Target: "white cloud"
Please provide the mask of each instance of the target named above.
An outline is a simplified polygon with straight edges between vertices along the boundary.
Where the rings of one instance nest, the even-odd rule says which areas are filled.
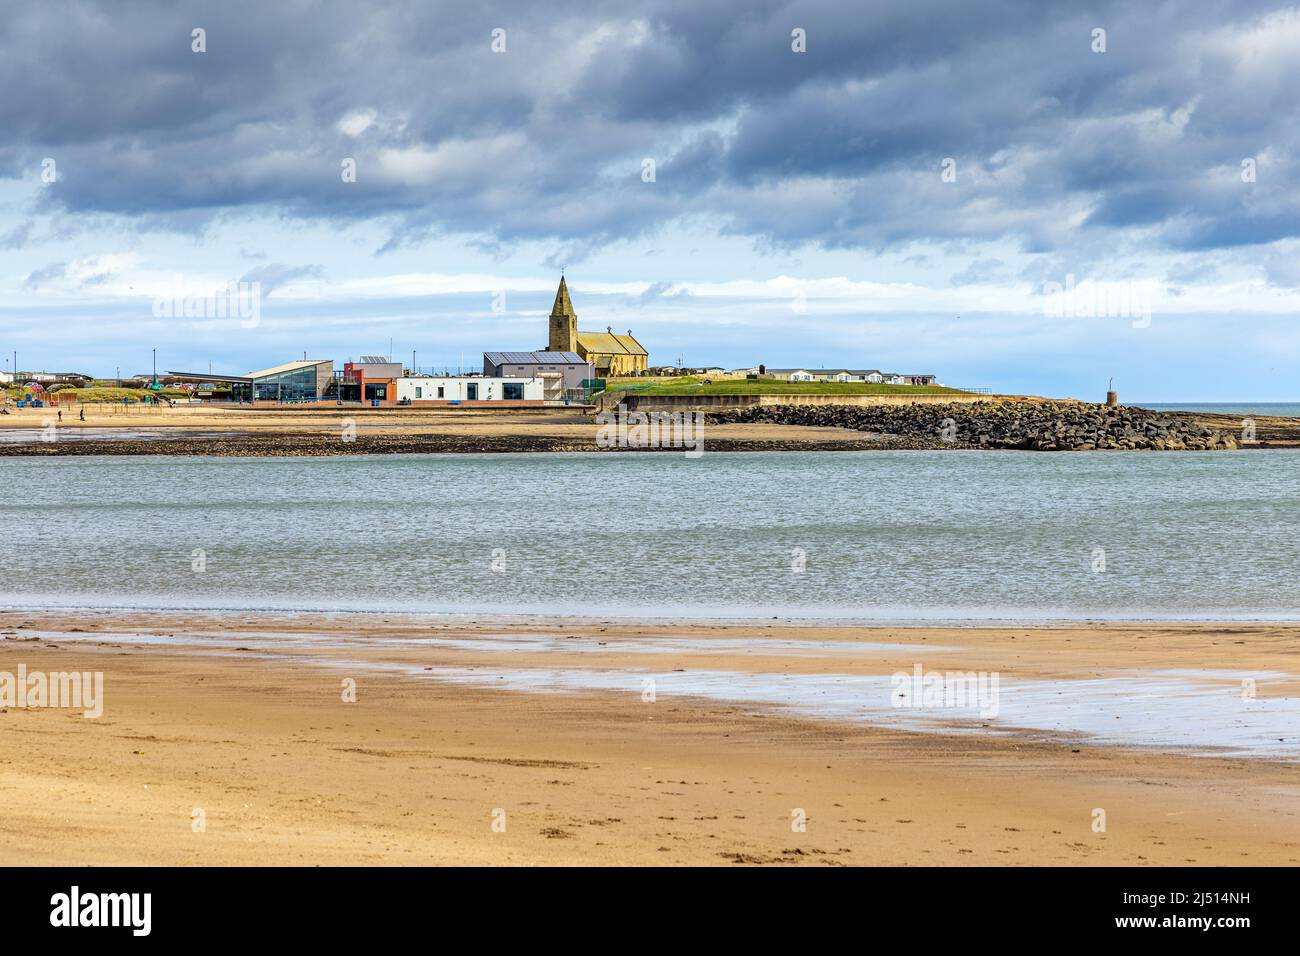
[[[374,124],[377,114],[372,110],[365,110],[351,113],[343,117],[338,123],[336,127],[340,132],[349,137],[354,138],[358,137]]]

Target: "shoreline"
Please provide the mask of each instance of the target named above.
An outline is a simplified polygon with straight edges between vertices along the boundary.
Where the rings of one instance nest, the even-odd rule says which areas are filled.
[[[269,440],[261,437],[212,439],[169,436],[142,440],[104,440],[84,439],[52,443],[0,444],[0,458],[111,457],[301,458],[442,455],[581,454],[643,454],[684,455],[682,448],[602,448],[591,442],[554,438],[453,438],[445,436],[422,438],[359,439],[346,445],[318,435],[306,434],[298,436],[279,436]],[[881,436],[865,439],[843,439],[753,440],[706,437],[703,450],[710,453],[884,452],[1010,454],[1080,454],[1078,450],[1049,451],[920,445],[913,440]],[[1223,454],[1298,449],[1300,441],[1261,441],[1230,450],[1170,450],[1161,452],[1096,449],[1087,450],[1098,454]]]
[[[72,441],[0,444],[0,457],[128,456],[245,457],[341,457],[383,455],[588,453],[611,454],[683,454],[682,448],[602,448],[593,439],[579,440],[564,437],[516,435],[512,436],[360,436],[345,444],[335,436],[310,433],[280,434],[270,437],[250,433],[239,437],[213,437],[174,435],[143,439],[77,439]],[[869,451],[909,449],[891,447],[888,441],[863,438],[814,438],[791,440],[724,438],[706,437],[705,448],[711,452]]]
[[[1063,623],[1042,627],[867,626],[621,621],[562,621],[436,620],[403,614],[369,615],[231,613],[183,614],[152,611],[62,612],[0,611],[0,651],[124,647],[161,654],[240,656],[262,663],[291,660],[310,666],[368,668],[455,683],[477,683],[476,668],[488,667],[485,686],[537,693],[609,690],[608,676],[638,674],[673,663],[671,683],[686,695],[725,701],[732,694],[757,706],[804,708],[821,695],[823,718],[896,724],[900,715],[890,709],[890,694],[874,683],[851,691],[852,706],[827,705],[829,688],[783,683],[798,675],[819,675],[840,683],[897,673],[897,664],[990,669],[1013,681],[1077,682],[1076,695],[1118,678],[1143,677],[1153,707],[1161,696],[1160,680],[1173,677],[1230,682],[1240,674],[1287,691],[1278,702],[1300,708],[1300,670],[1291,656],[1300,628],[1295,624],[1199,623]],[[1043,734],[1053,726],[1041,714],[1058,706],[1047,698],[1035,701],[1008,722],[999,715],[965,713],[909,730]],[[1300,769],[1300,712],[1297,708],[1289,735],[1258,740],[1267,750],[1280,742]],[[1154,726],[1137,723],[1127,745],[1145,746]],[[741,674],[768,676],[756,694],[742,686]],[[1178,686],[1171,705],[1186,706],[1179,694],[1202,698],[1202,691]],[[1217,691],[1197,704],[1202,722]],[[1102,724],[1097,743],[1114,737]],[[1234,713],[1234,725],[1242,726],[1246,713]]]
[[[444,863],[749,865],[1016,864],[1292,864],[1300,862],[1298,739],[1279,746],[1286,759],[1233,753],[1252,740],[1236,724],[1263,719],[1300,699],[1294,628],[1267,625],[948,629],[744,627],[430,625],[422,622],[244,615],[238,620],[155,613],[102,615],[0,613],[0,670],[102,671],[105,689],[102,719],[50,708],[0,712],[9,745],[0,772],[0,862],[62,864]],[[972,714],[942,714],[933,722],[882,706],[857,715],[887,674],[915,667],[1002,671],[1005,708],[1068,716],[1081,688],[1120,710],[1118,724],[1150,736],[1155,747],[1112,742],[1108,716],[1096,734],[1022,727],[986,728]],[[1259,700],[1237,713],[1233,688],[1239,672],[1259,675]],[[1187,729],[1230,734],[1223,753],[1179,743]],[[803,704],[762,701],[770,688],[802,695]],[[191,829],[195,808],[205,811],[206,832]],[[504,834],[491,828],[498,810],[510,820]],[[1098,808],[1109,816],[1104,833],[1093,828]],[[355,681],[355,703],[340,699],[348,680]],[[1076,688],[1064,697],[1035,688]]]
[[[67,421],[45,431],[57,409],[22,409],[0,419],[0,457],[133,456],[234,457],[315,457],[437,454],[651,453],[684,454],[683,448],[602,448],[597,442],[599,427],[590,414],[563,409],[503,410],[281,408],[161,407],[144,409],[93,408],[83,423],[68,409]],[[926,406],[866,405],[792,409],[769,405],[748,415],[763,421],[743,421],[739,413],[709,413],[703,433],[703,449],[708,452],[1019,451],[1038,455],[1056,448],[1050,441],[1034,440],[1035,447],[1012,447],[1011,438],[991,442],[941,440],[928,422],[889,426],[906,409]],[[1060,451],[1220,451],[1231,450],[1243,423],[1232,415],[1169,411],[1157,416],[1175,432],[1201,436],[1163,448],[1089,447],[1089,441]],[[1235,450],[1300,448],[1300,418],[1254,417],[1256,439],[1241,443]],[[1007,401],[1000,403],[972,403],[970,427],[978,431],[989,418],[983,406],[1008,410],[1038,409],[1049,420],[1087,406],[1080,403]],[[880,409],[895,409],[880,422],[899,431],[864,431],[847,425],[869,422]],[[1197,447],[1217,441],[1215,449]]]
[[[808,628],[1002,630],[1010,628],[1047,629],[1087,626],[1133,626],[1300,625],[1300,610],[1274,613],[1254,611],[1235,614],[1219,611],[1196,614],[1140,615],[1125,611],[1114,615],[1083,613],[1072,616],[1051,610],[1035,615],[1015,614],[971,617],[937,614],[894,617],[879,614],[864,616],[797,615],[788,613],[724,614],[686,609],[667,614],[636,607],[603,609],[601,613],[573,614],[550,609],[509,610],[497,608],[414,609],[405,607],[296,605],[284,606],[249,604],[247,597],[232,597],[227,604],[143,602],[134,604],[82,603],[57,604],[43,598],[27,602],[0,599],[0,618],[7,614],[199,614],[224,619],[253,613],[274,618],[325,617],[398,618],[414,624],[488,625],[509,627],[549,625],[555,627],[634,623],[655,626],[758,627]]]

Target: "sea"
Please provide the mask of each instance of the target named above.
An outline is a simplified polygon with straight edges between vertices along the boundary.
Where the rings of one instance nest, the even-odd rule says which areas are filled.
[[[699,459],[673,453],[507,454],[270,458],[75,456],[0,459],[0,606],[411,613],[546,618],[964,624],[1096,620],[1300,620],[1300,451],[1103,454],[953,451],[730,453],[708,451]]]

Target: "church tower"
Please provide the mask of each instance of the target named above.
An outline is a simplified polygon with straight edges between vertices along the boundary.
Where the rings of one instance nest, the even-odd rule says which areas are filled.
[[[549,321],[549,333],[548,350],[555,351],[576,352],[578,343],[576,314],[573,308],[565,280],[562,275]]]

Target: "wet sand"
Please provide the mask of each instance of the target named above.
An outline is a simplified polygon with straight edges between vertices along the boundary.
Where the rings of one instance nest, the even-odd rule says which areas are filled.
[[[58,409],[15,409],[0,418],[0,456],[125,455],[208,455],[244,457],[440,453],[587,452],[604,450],[596,442],[598,427],[589,411],[547,407],[505,409],[324,407],[264,406],[252,407],[200,406],[123,407],[106,404],[86,406],[86,421],[79,420],[76,407],[65,410],[52,435],[44,429]],[[710,423],[705,430],[706,451],[851,451],[926,448],[946,449],[948,444],[839,428],[761,423]],[[1256,417],[1258,440],[1243,447],[1250,449],[1300,447],[1300,419]],[[1232,434],[1241,430],[1241,421],[1230,416],[1184,413],[1200,425]]]
[[[125,455],[310,456],[415,453],[601,452],[596,440],[599,427],[590,413],[558,408],[460,410],[453,408],[231,408],[210,406],[130,408],[87,406],[87,420],[80,422],[75,411],[65,410],[63,422],[56,424],[52,441],[42,439],[42,430],[51,417],[51,409],[21,409],[0,418],[0,456]],[[710,425],[705,435],[705,448],[720,451],[814,450],[866,450],[889,444],[880,437],[842,428],[810,428],[792,425]]]
[[[1275,416],[1250,416],[1249,420],[1255,424],[1255,437],[1242,443],[1242,447],[1248,449],[1287,448],[1300,447],[1300,418]],[[1243,424],[1246,419],[1239,415],[1196,412],[1192,413],[1181,413],[1203,427],[1236,435],[1243,435]]]
[[[7,744],[0,767],[0,863],[130,864],[431,863],[782,865],[1143,864],[1294,864],[1300,862],[1300,730],[1292,709],[1300,695],[1300,626],[1272,624],[1086,625],[1022,628],[876,628],[586,623],[547,625],[370,615],[207,614],[60,611],[0,613],[0,671],[103,671],[104,714],[95,720],[69,710],[8,708],[0,717]],[[918,714],[891,708],[878,695],[891,673],[925,669],[998,672],[1004,708],[995,719],[959,711]],[[1126,732],[1108,737],[1111,708]],[[356,681],[356,702],[342,700],[347,680]],[[1256,698],[1242,697],[1244,679],[1256,681]],[[205,831],[194,831],[195,809],[203,810]],[[1057,689],[1020,698],[1025,686]]]

